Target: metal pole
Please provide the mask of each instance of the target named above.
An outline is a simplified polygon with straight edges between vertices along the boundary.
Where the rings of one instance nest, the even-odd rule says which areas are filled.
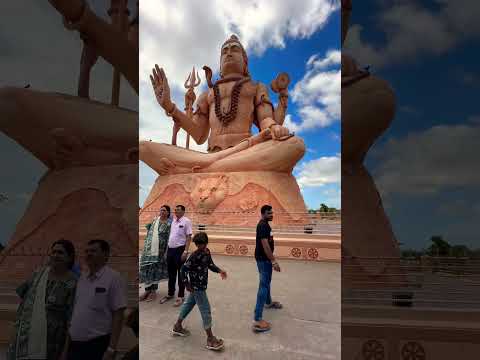
[[[128,0],[111,0],[111,6],[108,12],[109,16],[111,17],[112,25],[118,28],[121,33],[125,33],[128,23],[128,17],[129,11],[127,5]],[[121,76],[120,71],[116,68],[114,68],[113,75],[111,104],[118,107],[119,103],[120,90]]]

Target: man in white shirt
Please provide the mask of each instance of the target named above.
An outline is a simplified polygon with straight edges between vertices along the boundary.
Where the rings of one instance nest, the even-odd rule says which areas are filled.
[[[174,297],[176,288],[177,277],[178,279],[178,297],[174,305],[179,306],[183,303],[185,287],[181,278],[180,269],[188,254],[188,250],[191,242],[192,234],[192,225],[191,220],[184,216],[185,212],[185,207],[182,205],[177,205],[175,209],[175,216],[171,224],[170,236],[169,237],[167,255],[167,263],[169,279],[168,284],[168,295],[161,299],[159,303],[163,303]]]
[[[119,273],[107,266],[110,249],[109,244],[103,240],[91,240],[88,244],[86,251],[86,261],[89,269],[88,273],[82,274],[77,284],[75,303],[65,351],[68,355],[68,360],[99,360],[114,359],[118,342],[123,325],[124,311],[127,305],[126,292],[126,286]]]

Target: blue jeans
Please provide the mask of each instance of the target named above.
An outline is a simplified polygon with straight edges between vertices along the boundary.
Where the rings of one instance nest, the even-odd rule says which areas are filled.
[[[269,261],[257,260],[257,266],[259,273],[259,285],[255,310],[254,315],[254,320],[258,321],[262,320],[264,306],[272,303],[270,290],[272,275],[272,263]]]
[[[198,306],[203,322],[204,329],[208,329],[212,327],[212,322],[211,311],[209,301],[205,290],[195,290],[190,293],[185,301],[182,305],[180,310],[179,319],[183,321],[188,315],[196,304]]]

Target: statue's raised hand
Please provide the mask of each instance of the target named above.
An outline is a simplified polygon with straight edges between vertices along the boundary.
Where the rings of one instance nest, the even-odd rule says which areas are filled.
[[[156,98],[158,102],[163,109],[170,111],[173,105],[171,101],[169,85],[163,69],[156,64],[152,71],[152,75],[150,75],[150,79],[155,93]]]

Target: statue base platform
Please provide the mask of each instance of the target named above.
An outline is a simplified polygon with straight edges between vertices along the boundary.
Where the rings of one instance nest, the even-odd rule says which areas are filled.
[[[340,262],[341,256],[341,234],[298,234],[300,233],[289,234],[283,233],[277,234],[274,229],[275,247],[275,256],[280,259],[285,259],[309,261],[336,262]],[[255,229],[244,230],[240,232],[235,229],[230,229],[222,231],[212,230],[207,226],[204,230],[208,233],[209,239],[209,248],[212,254],[232,256],[240,256],[253,257],[255,252],[256,240]],[[139,232],[140,246],[141,252],[146,235],[146,231]]]
[[[48,261],[48,252],[53,242],[62,238],[70,240],[75,246],[78,260],[82,266],[85,248],[89,240],[99,238],[107,240],[111,246],[110,266],[124,275],[130,284],[135,283],[138,276],[138,233],[137,229],[138,223],[137,213],[138,195],[137,191],[138,165],[111,165],[113,166],[79,167],[47,172],[40,181],[27,209],[17,225],[15,232],[0,256],[0,283],[12,282],[18,285],[31,276],[33,270]]]
[[[296,180],[291,174],[275,172],[260,171],[258,172],[202,173],[167,175],[158,177],[140,212],[140,226],[150,223],[154,217],[158,215],[160,207],[165,204],[173,208],[178,204],[184,205],[187,210],[187,215],[194,224],[250,226],[256,226],[260,217],[260,210],[263,205],[268,204],[272,206],[274,211],[273,225],[305,225],[309,223],[306,214],[306,207]]]
[[[308,213],[296,180],[290,173],[264,172],[203,173],[171,175],[158,177],[140,212],[139,248],[142,250],[146,232],[144,225],[150,223],[154,217],[158,215],[160,207],[165,204],[173,208],[178,204],[184,205],[187,210],[186,216],[192,220],[194,233],[205,230],[209,236],[209,249],[215,254],[250,257],[254,255],[256,240],[255,230],[260,217],[260,208],[267,203],[273,207],[274,217],[272,223],[273,235],[275,239],[275,253],[277,257],[301,260],[339,262],[341,255],[341,240],[339,219],[322,221],[315,225]]]

